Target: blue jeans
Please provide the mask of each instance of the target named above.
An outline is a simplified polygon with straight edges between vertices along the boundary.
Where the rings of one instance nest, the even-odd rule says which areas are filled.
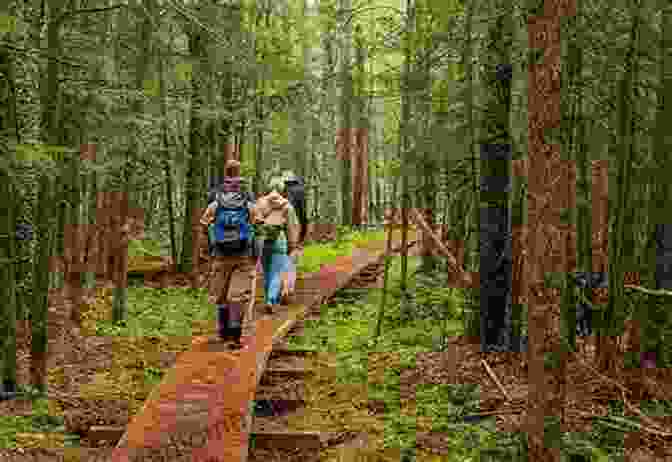
[[[275,246],[268,242],[263,248],[261,259],[262,266],[264,274],[264,292],[265,303],[275,305],[279,304],[281,300],[281,293],[282,275],[289,270],[289,258],[286,251]]]

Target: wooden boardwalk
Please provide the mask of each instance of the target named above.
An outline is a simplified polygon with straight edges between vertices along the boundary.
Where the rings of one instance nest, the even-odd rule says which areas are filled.
[[[209,343],[207,338],[194,337],[190,350],[178,356],[174,366],[154,389],[139,413],[134,417],[108,460],[112,462],[130,462],[150,460],[209,462],[243,462],[247,460],[249,437],[252,419],[251,405],[254,399],[256,389],[274,344],[285,336],[296,322],[301,319],[309,308],[320,304],[345,285],[368,265],[384,258],[385,241],[376,241],[355,250],[352,255],[340,258],[330,265],[324,265],[319,272],[298,276],[294,305],[289,306],[283,316],[259,318],[255,323],[254,334],[242,337],[243,347],[237,351],[229,351],[223,343]],[[393,249],[397,251],[401,248],[400,236],[394,236]],[[408,242],[413,243],[417,240],[415,232],[411,230]]]

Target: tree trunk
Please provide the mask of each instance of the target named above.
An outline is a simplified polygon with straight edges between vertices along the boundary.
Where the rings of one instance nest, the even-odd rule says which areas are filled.
[[[42,174],[38,204],[37,218],[39,247],[34,269],[35,297],[32,314],[31,373],[32,386],[42,390],[46,390],[47,332],[47,318],[49,299],[50,276],[62,268],[55,264],[57,259],[52,258],[55,249],[54,239],[62,239],[63,234],[58,225],[62,224],[59,214],[61,207],[55,203],[60,194],[54,194],[53,182],[48,174]],[[59,82],[61,6],[59,2],[49,1],[50,18],[47,28],[47,39],[49,60],[42,90],[43,105],[42,109],[43,119],[42,135],[49,147],[60,147],[63,135],[61,124],[61,95]],[[52,222],[52,209],[57,209],[56,228]]]
[[[322,204],[319,214],[320,220],[315,225],[322,228],[334,227],[338,224],[340,215],[339,204],[339,197],[342,193],[339,180],[342,173],[339,168],[340,134],[336,133],[337,142],[334,149],[333,139],[327,141],[324,155],[320,156],[320,166],[318,174],[323,181],[319,182],[323,185]],[[336,127],[336,108],[338,103],[335,82],[329,75],[335,73],[336,67],[335,47],[331,30],[325,30],[322,39],[325,51],[325,66],[322,77],[322,83],[326,96],[321,112],[326,115],[328,132],[332,134]]]
[[[194,67],[192,82],[192,95],[191,116],[189,140],[189,155],[186,178],[186,189],[182,252],[180,266],[180,272],[190,273],[196,279],[198,253],[197,248],[200,235],[200,226],[198,221],[203,210],[201,188],[202,166],[202,147],[205,136],[203,132],[204,124],[198,112],[205,104],[203,96],[203,80],[205,76],[202,64],[198,63]],[[201,57],[204,53],[203,37],[194,25],[190,31],[189,40],[190,53],[195,57]],[[234,157],[233,146],[230,142],[230,121],[226,120],[225,125],[225,159],[220,166],[223,176],[224,172],[224,161]]]
[[[13,163],[11,163],[0,170],[0,197],[4,198],[0,205],[0,292],[3,302],[0,311],[0,377],[2,384],[1,391],[10,392],[15,391],[16,381],[16,321],[17,315],[16,294],[17,290],[16,269],[18,264],[16,246],[16,225],[15,214],[17,197],[15,190],[13,178],[9,170]],[[8,134],[7,139],[16,138],[16,99],[14,91],[14,68],[13,58],[8,50],[0,48],[0,74],[5,78],[0,78],[0,133]],[[1,152],[3,158],[9,158],[8,154],[3,148]]]
[[[353,225],[360,226],[367,222],[368,210],[368,134],[369,130],[367,101],[366,94],[367,89],[366,80],[366,56],[363,42],[364,38],[360,27],[358,26],[355,36],[356,54],[355,64],[357,89],[355,99],[355,111],[357,115],[357,126],[354,131],[354,150],[352,154],[353,214]]]
[[[129,194],[125,191],[110,193],[115,205],[111,211],[113,214],[113,225],[111,231],[111,239],[113,239],[114,245],[112,250],[113,260],[111,271],[112,281],[114,286],[112,308],[112,318],[113,322],[119,322],[127,318],[127,302],[128,294],[127,285],[128,263],[129,223],[128,225],[129,209]]]
[[[352,32],[352,22],[346,19],[341,36],[341,80],[342,88],[340,99],[341,129],[337,132],[340,143],[336,144],[338,151],[337,155],[341,162],[341,189],[342,193],[343,225],[348,226],[353,225],[352,209],[353,211],[352,152],[353,125],[352,112],[353,90],[351,54]],[[345,18],[349,18],[352,4],[351,0],[340,0],[340,8]]]
[[[511,31],[511,13],[507,13],[492,26],[488,40],[488,74],[485,78],[487,87],[487,111],[484,117],[483,136],[481,143],[481,173],[480,248],[481,296],[480,301],[481,347],[483,351],[508,350],[513,348],[510,337],[512,273],[511,236],[511,213],[510,202],[512,145],[509,127],[509,116],[511,104],[511,90],[512,68],[509,62]],[[499,6],[505,9],[506,5],[500,2]]]
[[[528,221],[524,245],[527,252],[521,284],[521,289],[528,304],[528,374],[531,393],[526,414],[528,461],[544,460],[549,462],[560,460],[560,447],[556,444],[546,446],[550,438],[546,438],[548,417],[561,415],[562,397],[554,385],[562,381],[564,355],[557,355],[560,348],[559,339],[552,335],[550,341],[546,338],[549,331],[554,332],[552,309],[560,303],[557,293],[547,285],[546,273],[566,271],[566,266],[562,260],[565,240],[561,230],[556,225],[562,222],[561,213],[567,206],[567,162],[561,161],[560,146],[545,144],[545,132],[560,125],[560,86],[559,77],[560,51],[559,34],[561,18],[560,2],[547,1],[535,11],[529,11],[528,23],[529,45],[531,49],[537,49],[544,59],[529,64],[528,117],[528,160],[527,171],[528,193]],[[552,354],[557,361],[550,373],[545,366],[545,354]],[[550,204],[540,201],[540,196],[550,198]],[[554,421],[553,425],[556,429],[560,422]]]
[[[1,391],[11,392],[15,391],[16,383],[16,271],[17,257],[15,236],[16,230],[16,222],[14,218],[15,203],[14,184],[8,172],[3,170],[0,174],[0,196],[5,198],[0,207],[0,292],[3,301],[0,310],[0,379],[2,379],[2,385]],[[7,129],[7,124],[13,122],[11,115],[7,117],[4,113],[0,119],[0,131]],[[2,88],[2,83],[0,83],[0,95],[7,95],[6,88]]]
[[[416,6],[414,0],[406,0],[406,9],[405,54],[402,80],[401,97],[400,142],[400,148],[402,191],[402,241],[401,264],[401,276],[400,289],[403,297],[407,297],[408,257],[408,216],[410,204],[409,181],[407,171],[409,164],[410,139],[409,130],[411,115],[410,87],[412,47],[411,43],[415,26]]]
[[[635,149],[635,144],[632,106],[633,102],[633,85],[637,72],[637,60],[635,56],[638,42],[640,15],[639,4],[632,0],[629,5],[633,16],[629,47],[625,57],[625,71],[619,82],[618,89],[618,122],[617,131],[619,143],[618,148],[618,167],[613,189],[616,193],[618,198],[614,205],[613,212],[615,216],[613,232],[610,231],[609,245],[608,298],[606,309],[599,312],[603,315],[600,321],[600,335],[598,345],[599,368],[604,371],[615,371],[618,351],[616,345],[617,328],[620,324],[625,305],[623,281],[624,269],[628,262],[625,252],[626,221],[632,204],[630,200]]]
[[[162,127],[162,145],[165,158],[163,160],[166,188],[166,199],[168,208],[168,212],[170,240],[172,263],[174,269],[178,264],[177,241],[175,226],[176,219],[174,205],[173,182],[173,177],[168,146],[168,134],[165,83],[163,57],[159,52],[157,56],[159,68],[159,86],[161,105],[161,111],[163,120]]]
[[[46,390],[47,332],[47,319],[50,281],[49,276],[52,265],[53,234],[52,213],[54,196],[51,178],[47,175],[41,175],[36,218],[38,246],[33,278],[35,285],[34,289],[35,299],[32,305],[31,322],[31,385],[41,390]]]
[[[672,199],[672,187],[669,181],[668,173],[672,165],[669,154],[669,143],[666,139],[672,114],[672,105],[670,101],[672,94],[672,57],[669,50],[669,44],[672,39],[672,27],[671,21],[672,9],[668,4],[662,12],[661,27],[659,81],[660,86],[657,95],[656,130],[653,142],[653,153],[655,161],[655,173],[650,184],[655,186],[650,209],[650,214],[655,242],[655,259],[653,263],[656,289],[672,290],[672,218],[670,203]],[[660,340],[660,327],[667,324],[666,313],[670,313],[670,303],[667,298],[661,300],[656,297],[650,297],[644,329],[643,337],[648,340],[644,347],[657,355],[658,367],[668,367],[671,358],[663,356],[664,352]]]

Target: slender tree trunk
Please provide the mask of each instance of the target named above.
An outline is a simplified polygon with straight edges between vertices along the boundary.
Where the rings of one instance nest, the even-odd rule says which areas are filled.
[[[255,120],[257,125],[255,143],[255,175],[253,183],[253,190],[255,194],[260,194],[262,187],[264,163],[264,157],[263,153],[264,147],[264,127],[266,119],[265,104],[266,77],[262,70],[255,74],[255,87],[257,90],[257,97],[255,101]],[[260,30],[263,19],[265,28],[270,28],[271,24],[271,13],[265,8],[261,8],[257,10],[256,23],[256,28]],[[255,54],[260,62],[264,61],[266,54],[266,43],[255,39]]]
[[[407,296],[408,256],[408,228],[409,220],[408,214],[410,205],[409,182],[408,175],[406,170],[409,165],[410,138],[409,129],[411,117],[410,84],[412,48],[411,42],[412,38],[412,34],[415,28],[415,20],[416,8],[414,0],[406,0],[406,29],[405,34],[406,44],[401,93],[402,91],[400,130],[400,134],[402,197],[402,243],[401,266],[401,278],[400,289],[404,297]]]
[[[367,101],[365,94],[366,90],[366,59],[362,31],[358,28],[356,35],[356,63],[357,81],[356,112],[358,116],[357,125],[354,135],[355,147],[352,159],[353,183],[353,225],[360,226],[367,222],[368,208],[368,135],[369,129]]]
[[[168,136],[166,100],[165,81],[163,57],[159,52],[157,55],[159,69],[159,78],[162,121],[162,144],[164,157],[163,161],[166,186],[166,194],[169,218],[169,226],[171,253],[173,266],[178,265],[177,244],[177,240],[175,228],[176,217],[174,208],[173,179],[170,156],[168,149]]]
[[[338,162],[340,147],[340,135],[337,131],[337,141],[334,152],[333,138],[327,140],[326,155],[321,156],[320,161],[319,177],[323,179],[324,191],[322,195],[322,206],[320,212],[321,221],[315,225],[325,228],[333,228],[338,224],[340,215],[339,198],[342,193],[339,183],[341,173]],[[326,99],[321,112],[326,115],[327,120],[328,132],[332,134],[336,127],[336,113],[335,108],[338,102],[335,83],[332,77],[336,70],[336,53],[332,31],[325,30],[322,39],[325,51],[325,67],[322,78],[323,87],[326,94]]]
[[[234,122],[230,117],[226,116],[222,118],[220,133],[222,137],[222,145],[223,149],[220,157],[216,163],[216,171],[220,172],[220,177],[224,178],[224,167],[227,161],[231,159],[238,159],[239,155],[236,150],[236,146],[232,139]],[[223,85],[223,98],[225,107],[230,111],[232,110],[233,92],[233,77],[232,72],[226,70]]]
[[[48,174],[42,174],[38,204],[37,219],[39,244],[34,269],[35,299],[31,316],[32,341],[31,346],[31,384],[41,390],[46,390],[47,332],[47,318],[49,299],[50,275],[60,269],[51,256],[54,255],[54,239],[62,239],[62,229],[58,229],[58,225],[62,223],[57,215],[55,227],[52,221],[51,211],[55,208],[55,197],[61,196],[54,194],[53,182]],[[59,83],[60,33],[60,4],[52,0],[49,4],[50,21],[47,26],[48,55],[49,59],[41,93],[43,100],[43,137],[47,142],[49,147],[60,147],[63,134],[61,128],[61,103]]]
[[[42,135],[42,111],[40,95],[40,80],[41,70],[39,64],[29,59],[19,59],[14,62],[16,74],[15,84],[17,108],[16,116],[17,142],[28,144],[38,143]],[[39,174],[33,161],[28,160],[17,166],[14,174],[17,180],[18,192],[21,196],[21,204],[16,220],[35,228],[35,216],[39,187]],[[19,282],[17,297],[19,319],[28,319],[34,296],[33,266],[38,243],[37,239],[18,242],[18,251],[22,262],[17,266]],[[27,49],[41,48],[41,39],[45,16],[44,2],[36,1],[15,2],[15,16],[27,24],[27,28],[21,33],[16,34],[16,46]]]
[[[200,234],[198,220],[203,209],[200,183],[202,174],[202,150],[204,137],[203,128],[204,124],[198,112],[204,105],[203,86],[204,73],[200,63],[195,65],[192,80],[192,96],[191,117],[189,141],[189,156],[186,179],[186,189],[183,239],[180,272],[191,273],[194,277],[197,270],[197,254],[193,252]],[[203,57],[203,36],[195,27],[190,31],[189,44],[191,54],[196,57]],[[233,145],[228,142],[230,138],[230,121],[226,121],[225,157],[233,158]],[[223,163],[220,167],[223,175],[224,171]]]
[[[484,352],[512,348],[509,329],[511,310],[512,271],[511,238],[511,211],[510,202],[512,146],[509,125],[509,117],[511,105],[511,90],[512,68],[509,62],[511,33],[511,19],[509,11],[492,26],[488,40],[487,95],[487,111],[484,117],[483,138],[481,142],[481,181],[480,254],[481,308],[480,312],[481,334],[481,347]],[[506,4],[498,3],[499,7],[506,8]]]
[[[437,171],[442,167],[435,161],[436,155],[433,143],[429,143],[432,120],[432,86],[431,61],[426,57],[419,65],[424,85],[418,105],[418,113],[421,120],[420,144],[423,157],[421,166],[422,180],[421,202],[424,209],[424,219],[432,230],[436,230],[435,223],[435,210],[438,204],[438,197],[436,184]],[[432,250],[433,246],[431,237],[423,232],[421,243],[422,268],[426,271],[432,271],[436,268],[437,260]],[[424,44],[423,49],[432,49],[431,36],[428,42]]]
[[[16,278],[17,256],[15,234],[16,226],[15,215],[17,198],[13,179],[8,168],[14,167],[12,162],[0,170],[0,197],[4,198],[0,205],[0,292],[3,301],[0,310],[0,378],[3,386],[0,390],[7,392],[15,392],[16,380],[16,330],[17,308],[16,302],[17,282]],[[15,132],[14,136],[8,135],[10,139],[16,137],[16,98],[13,90],[14,82],[13,58],[8,50],[0,48],[0,75],[4,76],[0,81],[0,129],[0,133],[9,134]],[[9,153],[1,149],[0,154],[4,158],[9,158]]]
[[[340,99],[341,129],[339,130],[340,146],[338,157],[341,162],[341,181],[343,220],[343,226],[351,226],[353,222],[352,211],[353,207],[352,161],[352,131],[353,126],[352,113],[353,89],[351,54],[352,32],[352,22],[348,20],[344,26],[341,36],[341,80],[342,88]],[[352,0],[340,0],[340,8],[345,17],[349,18],[352,7]]]
[[[625,226],[629,210],[632,206],[630,199],[635,149],[634,127],[632,123],[633,85],[637,72],[637,61],[635,55],[637,51],[640,16],[640,6],[638,1],[630,0],[630,9],[633,14],[629,46],[625,59],[625,71],[619,82],[618,91],[618,124],[617,128],[619,143],[617,176],[613,180],[618,199],[613,210],[615,216],[614,227],[609,239],[609,296],[606,310],[602,311],[600,335],[598,346],[598,355],[600,359],[600,368],[605,371],[615,371],[617,356],[616,339],[618,322],[624,310],[624,289],[623,284],[624,268],[628,261],[625,255],[625,237],[627,232]]]
[[[672,58],[669,45],[672,39],[672,8],[668,5],[662,10],[661,27],[659,77],[659,89],[657,95],[656,130],[653,142],[653,152],[656,168],[651,184],[655,186],[650,209],[650,214],[655,242],[655,260],[653,261],[656,289],[672,290],[672,209],[669,204],[672,199],[672,187],[669,180],[669,172],[671,166],[667,137],[669,130],[669,122],[672,115]],[[649,339],[644,346],[658,357],[658,367],[668,367],[671,358],[662,356],[664,352],[660,340],[660,325],[669,325],[670,302],[666,299],[662,300],[652,296],[649,301],[643,337]]]
[[[467,154],[471,159],[472,190],[470,199],[474,205],[468,218],[470,231],[468,240],[465,244],[465,269],[470,269],[477,272],[479,265],[479,241],[480,217],[479,164],[475,146],[476,139],[474,113],[474,77],[472,33],[474,9],[476,8],[476,1],[465,2],[465,41],[463,53],[463,63],[465,74],[465,119],[467,127]],[[465,336],[470,337],[478,337],[480,330],[480,304],[478,294],[481,289],[468,289],[468,300],[471,307],[465,319]],[[448,171],[448,165],[446,160],[446,171]],[[448,233],[446,228],[446,238]]]
[[[82,271],[84,271],[84,282],[87,289],[91,289],[95,288],[96,280],[96,242],[98,235],[97,226],[96,207],[97,183],[95,171],[84,174],[83,182],[85,191],[83,207],[84,211],[83,223],[85,223],[84,240],[82,252]],[[94,167],[96,160],[97,145],[93,143],[81,143],[81,158],[85,166]]]
[[[51,178],[47,175],[41,175],[36,219],[38,246],[33,275],[35,300],[32,305],[31,320],[31,385],[42,390],[46,390],[47,332],[47,320],[49,287],[50,283],[49,277],[51,266],[53,243],[53,225],[51,212],[53,208],[53,190]]]

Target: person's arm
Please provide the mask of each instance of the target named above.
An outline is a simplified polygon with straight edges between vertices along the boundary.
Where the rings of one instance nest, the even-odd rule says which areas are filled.
[[[200,220],[200,223],[204,226],[209,226],[214,220],[217,203],[216,201],[212,201],[208,207],[206,209]]]

